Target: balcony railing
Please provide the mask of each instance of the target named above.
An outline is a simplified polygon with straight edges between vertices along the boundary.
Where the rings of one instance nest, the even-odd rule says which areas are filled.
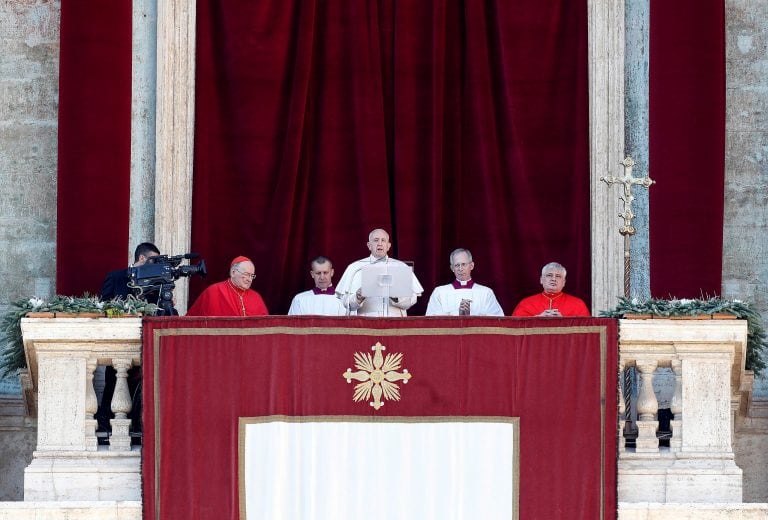
[[[744,320],[694,320],[651,319],[647,320],[620,320],[619,367],[620,406],[618,412],[619,452],[619,500],[631,502],[742,502],[742,472],[734,462],[733,439],[734,415],[742,398],[742,389],[749,386],[751,374],[745,371],[747,324]],[[659,429],[659,386],[671,387],[671,394],[666,401],[672,416],[668,432]],[[633,385],[626,385],[627,376],[633,372]],[[654,385],[661,378],[668,379],[668,385]],[[668,445],[663,446],[659,439],[668,439]]]
[[[36,500],[66,501],[71,500],[140,500],[140,447],[131,445],[129,414],[132,404],[127,378],[129,368],[141,365],[141,318],[24,318],[21,324],[29,372],[23,378],[27,409],[37,417],[38,439],[32,462],[25,470],[24,501]],[[111,404],[115,417],[110,421],[111,431],[107,445],[99,445],[97,438],[97,396],[93,384],[94,372],[99,364],[115,367],[117,377]]]

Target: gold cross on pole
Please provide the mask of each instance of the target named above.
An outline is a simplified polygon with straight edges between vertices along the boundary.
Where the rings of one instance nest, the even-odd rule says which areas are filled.
[[[630,298],[630,274],[631,270],[630,253],[630,237],[635,234],[636,230],[632,224],[632,220],[635,216],[632,210],[632,204],[634,197],[631,190],[634,185],[639,185],[648,189],[656,182],[647,176],[642,178],[632,176],[632,169],[635,164],[631,157],[625,157],[625,159],[618,164],[624,165],[624,177],[609,176],[599,178],[608,185],[615,184],[623,184],[623,194],[619,197],[623,204],[623,212],[617,215],[624,221],[619,230],[620,234],[624,237],[624,296]]]

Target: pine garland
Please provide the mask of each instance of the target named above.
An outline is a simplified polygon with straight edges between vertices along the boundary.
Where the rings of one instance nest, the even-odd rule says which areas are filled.
[[[130,295],[126,298],[117,298],[107,301],[101,301],[95,296],[85,294],[81,297],[56,296],[49,301],[37,298],[22,299],[12,302],[9,309],[0,320],[0,377],[17,373],[17,371],[26,367],[21,328],[21,319],[31,312],[90,313],[102,313],[108,317],[117,317],[125,315],[155,315],[157,311],[157,306]]]
[[[746,369],[754,371],[755,375],[760,375],[766,367],[765,357],[768,353],[768,338],[762,324],[762,317],[750,304],[736,299],[729,300],[718,297],[703,299],[651,299],[642,301],[620,297],[618,305],[613,310],[600,312],[601,316],[620,318],[628,314],[651,314],[664,317],[677,316],[693,316],[726,313],[733,314],[736,318],[747,320],[748,328],[746,363]]]

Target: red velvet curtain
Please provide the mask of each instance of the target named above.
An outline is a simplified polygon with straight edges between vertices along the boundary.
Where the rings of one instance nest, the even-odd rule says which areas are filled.
[[[601,318],[548,319],[482,318],[458,319],[429,318],[383,319],[358,318],[266,317],[262,318],[152,318],[144,320],[144,409],[143,485],[144,519],[236,519],[238,514],[238,418],[277,415],[300,416],[491,416],[520,418],[519,503],[520,519],[616,519],[616,397],[617,335],[616,320]],[[386,347],[385,354],[403,354],[402,365],[412,376],[407,385],[400,385],[400,401],[387,400],[377,412],[367,402],[353,402],[354,386],[341,377],[348,366],[355,370],[353,353],[366,352],[378,341]],[[375,490],[376,470],[372,468],[370,487]]]
[[[59,92],[57,217],[57,276],[56,291],[60,294],[78,295],[86,291],[97,293],[107,271],[125,266],[127,255],[130,184],[131,116],[132,4],[130,0],[105,2],[95,1],[62,2]]]
[[[537,290],[538,267],[549,260],[558,259],[570,269],[568,290],[586,298],[590,291],[586,29],[586,2],[485,1],[318,2],[305,0],[219,3],[198,1],[197,116],[193,244],[209,261],[213,280],[225,276],[229,258],[244,252],[256,260],[260,275],[255,284],[274,312],[285,312],[291,295],[308,285],[307,262],[318,253],[333,257],[339,272],[348,261],[365,255],[366,232],[379,225],[394,231],[394,256],[413,261],[426,290],[449,279],[446,254],[457,245],[471,248],[476,255],[476,279],[494,287],[507,313],[521,296]],[[722,2],[651,2],[650,129],[650,173],[659,183],[651,189],[651,283],[654,296],[694,296],[719,292],[721,275],[724,148],[724,8]],[[129,228],[131,2],[63,2],[61,22],[57,220],[57,293],[97,292],[106,271],[124,266]],[[193,298],[204,284],[195,279]]]
[[[656,297],[696,297],[720,294],[722,265],[725,147],[725,9],[723,0],[708,1],[682,0],[674,1],[652,0],[650,26],[650,176],[658,182],[650,190],[650,212],[651,292]]]
[[[196,119],[192,246],[208,260],[211,274],[207,282],[193,281],[192,298],[206,285],[226,276],[230,258],[243,253],[255,259],[258,277],[254,283],[273,313],[286,313],[292,295],[310,285],[308,261],[319,254],[333,258],[337,279],[348,262],[367,255],[367,233],[377,226],[392,232],[394,257],[415,262],[415,271],[428,292],[413,313],[422,312],[431,287],[451,280],[447,256],[454,247],[470,247],[476,260],[475,280],[492,286],[507,314],[521,297],[537,291],[540,266],[554,259],[569,267],[568,290],[588,299],[590,288],[589,189],[586,2],[518,0],[321,2],[312,0],[216,1],[200,0],[198,4]]]

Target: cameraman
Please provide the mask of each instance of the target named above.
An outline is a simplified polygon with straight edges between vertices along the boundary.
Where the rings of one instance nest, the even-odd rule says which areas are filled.
[[[134,290],[129,287],[130,273],[129,269],[121,269],[107,273],[100,292],[100,299],[104,301],[119,297],[125,298],[129,295],[135,294]],[[95,416],[98,423],[98,430],[108,432],[112,430],[109,421],[114,415],[111,410],[111,404],[116,382],[116,372],[112,366],[105,366],[105,385],[101,401]],[[141,431],[140,421],[141,407],[141,391],[140,387],[141,379],[141,372],[140,367],[132,367],[128,373],[129,390],[133,403],[129,417],[132,421],[132,431]],[[133,266],[142,266],[150,259],[160,255],[159,249],[152,243],[146,242],[138,245],[135,249]],[[150,303],[156,303],[160,295],[156,292],[138,296],[145,299]]]
[[[119,297],[125,298],[130,294],[135,294],[133,290],[127,286],[130,279],[130,273],[129,269],[122,269],[120,270],[112,271],[108,273],[103,283],[100,294],[100,299],[104,301]],[[135,250],[133,266],[140,266],[145,264],[148,259],[161,255],[159,249],[152,243],[146,242],[138,245]],[[150,295],[154,301],[147,300],[151,303],[157,304],[158,293]]]

